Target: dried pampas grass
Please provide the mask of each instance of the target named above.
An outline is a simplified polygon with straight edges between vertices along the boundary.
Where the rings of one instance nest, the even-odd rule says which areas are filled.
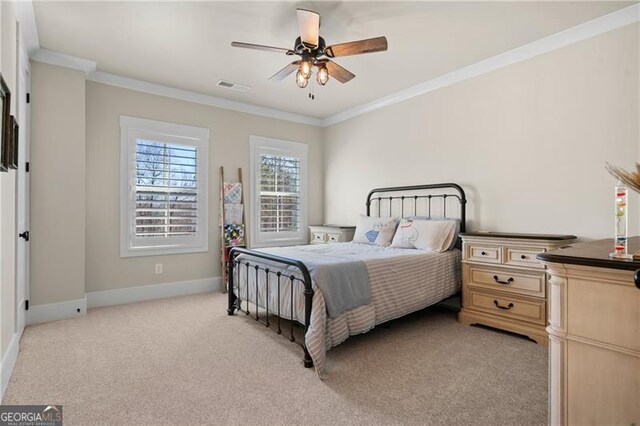
[[[635,191],[640,193],[640,163],[636,163],[636,171],[632,172],[628,172],[625,170],[609,163],[605,163],[605,167],[608,172],[615,177],[621,181]]]

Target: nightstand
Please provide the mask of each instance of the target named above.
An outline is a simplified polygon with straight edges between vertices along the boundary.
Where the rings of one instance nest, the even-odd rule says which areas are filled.
[[[321,244],[337,242],[345,242],[352,241],[355,230],[354,226],[323,225],[322,225],[313,225],[309,227],[311,244]]]
[[[543,346],[548,346],[548,337],[546,329],[548,315],[547,292],[548,282],[544,264],[535,258],[538,254],[573,243],[576,237],[572,235],[517,234],[490,232],[461,233],[463,254],[462,267],[462,308],[458,316],[458,321],[466,325],[480,324],[525,335]]]

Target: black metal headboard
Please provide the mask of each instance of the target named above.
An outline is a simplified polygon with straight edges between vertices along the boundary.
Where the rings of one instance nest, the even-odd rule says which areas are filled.
[[[366,200],[367,216],[371,216],[377,206],[377,217],[388,213],[388,217],[397,216],[402,218],[410,216],[425,216],[431,218],[451,218],[460,219],[460,232],[466,232],[466,196],[463,188],[454,183],[442,183],[438,184],[431,184],[382,188],[377,188],[370,191]],[[393,195],[390,193],[398,193]]]

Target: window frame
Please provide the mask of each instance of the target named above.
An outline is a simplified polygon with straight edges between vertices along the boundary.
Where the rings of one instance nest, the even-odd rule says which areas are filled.
[[[209,212],[208,208],[209,178],[209,129],[166,122],[120,115],[120,257],[130,257],[205,252],[209,250]],[[178,144],[196,147],[197,193],[197,230],[195,235],[179,237],[173,236],[169,242],[166,237],[135,237],[136,161],[136,139],[145,139],[162,143]]]
[[[307,244],[308,240],[308,199],[307,195],[308,181],[308,145],[303,143],[295,142],[260,136],[250,135],[250,222],[252,232],[249,233],[249,240],[251,248]],[[295,232],[283,232],[277,233],[260,231],[260,163],[260,158],[262,154],[293,157],[298,158],[300,162],[300,215],[299,230]]]

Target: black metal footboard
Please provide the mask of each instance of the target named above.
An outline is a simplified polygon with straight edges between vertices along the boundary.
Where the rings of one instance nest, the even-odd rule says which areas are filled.
[[[297,343],[303,348],[304,354],[303,363],[306,368],[313,367],[313,362],[304,342],[297,342],[294,335],[294,323],[298,321],[294,309],[294,289],[296,285],[303,285],[304,305],[304,329],[305,335],[310,325],[313,293],[312,282],[309,271],[303,262],[296,260],[273,255],[258,251],[238,247],[230,249],[228,267],[228,315],[233,315],[236,310],[245,312],[246,315],[251,315],[249,302],[254,302],[255,314],[254,319],[280,334],[284,335],[281,325],[281,287],[284,280],[289,280],[290,323],[288,328],[290,341]],[[251,258],[237,259],[242,253],[253,258],[262,259],[285,267],[290,266],[297,268],[300,272],[302,279],[293,274],[288,275],[280,271],[273,271],[267,266],[262,265],[257,262],[252,263]],[[242,309],[241,286],[245,285],[246,291],[245,295],[249,298],[249,277],[251,273],[255,273],[255,301],[245,300],[246,309]],[[260,274],[264,279],[265,295],[263,308],[265,312],[264,321],[260,319],[259,305],[259,296]],[[270,309],[269,302],[270,291],[277,291],[277,305]],[[240,282],[240,268],[246,268],[245,283]],[[275,329],[270,322],[269,314],[277,316]],[[234,287],[237,283],[238,295],[234,291]]]
[[[296,341],[294,330],[295,323],[303,324],[305,335],[310,325],[313,298],[314,292],[309,271],[303,262],[258,251],[236,247],[230,250],[228,262],[228,315],[234,315],[236,310],[245,312],[246,316],[251,314],[250,302],[255,308],[254,319],[301,346],[304,351],[303,365],[308,368],[314,365],[304,341]],[[374,216],[376,209],[378,218],[385,215],[399,217],[422,216],[430,218],[454,218],[460,220],[460,232],[464,232],[466,224],[466,196],[463,188],[454,183],[420,185],[380,188],[373,189],[367,196],[366,205],[367,216]],[[304,324],[300,321],[295,311],[294,290],[301,291],[304,296]],[[287,335],[281,323],[283,309],[282,303],[289,304],[290,321]],[[245,310],[240,297],[244,289],[246,297],[250,298],[250,285],[255,285],[255,300],[245,300]],[[288,280],[290,294],[281,295],[281,286]],[[276,295],[277,291],[277,302],[274,307],[269,304],[270,294]],[[264,287],[264,301],[260,301],[260,286]],[[271,324],[270,316],[276,316],[276,324]],[[293,267],[299,271],[294,273],[287,267]],[[250,278],[255,277],[255,283],[250,283]],[[241,270],[245,279],[241,280]],[[261,320],[261,308],[264,313]],[[236,295],[234,287],[238,290]]]

